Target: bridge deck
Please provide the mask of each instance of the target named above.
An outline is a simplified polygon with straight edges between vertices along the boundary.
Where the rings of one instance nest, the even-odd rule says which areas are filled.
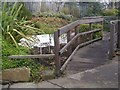
[[[103,40],[93,43],[85,47],[79,49],[73,57],[71,61],[69,63],[66,68],[66,73],[67,75],[71,75],[85,70],[91,69],[98,66],[102,65],[110,61],[109,59],[108,61],[108,54],[107,56],[108,52],[109,44],[108,37],[109,39],[109,35],[107,32],[107,35],[104,31],[104,35]]]

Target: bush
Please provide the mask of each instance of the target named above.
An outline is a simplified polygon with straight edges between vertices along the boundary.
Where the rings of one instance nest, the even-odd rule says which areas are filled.
[[[19,20],[20,19],[24,17],[26,20],[30,20],[32,18],[32,14],[23,4],[23,7],[22,7],[20,12],[18,16]]]
[[[89,28],[89,24],[83,24],[81,25],[80,26],[80,32],[85,32],[91,30]],[[102,25],[98,24],[92,24],[92,30],[102,28]]]
[[[20,13],[21,13],[23,8],[23,4],[19,4],[19,5],[16,3],[12,4],[14,5],[10,7],[8,7],[7,3],[5,3],[3,4],[2,15],[2,32],[3,38],[9,40],[12,44],[16,45],[17,48],[19,48],[17,43],[21,37],[27,38],[26,35],[26,34],[30,32],[34,32],[36,33],[38,29],[33,27],[32,28],[33,23],[29,23],[31,22],[25,20],[26,17],[22,17],[21,15],[21,20],[19,17]]]
[[[24,59],[20,60],[16,59],[15,60],[11,60],[7,57],[10,55],[24,55],[30,53],[28,48],[22,47],[19,48],[19,49],[15,47],[15,46],[8,41],[6,40],[2,40],[2,49],[3,47],[2,52],[2,67],[3,71],[5,69],[15,68],[20,67],[25,67],[23,66],[30,68],[31,71],[30,76],[30,81],[40,81],[42,77],[41,78],[40,72],[43,72],[41,71],[46,69],[46,67],[38,63],[36,63],[31,59]]]
[[[105,16],[117,16],[118,14],[118,10],[116,9],[105,9],[104,11],[103,9],[102,15]]]
[[[61,12],[65,14],[66,15],[70,15],[76,18],[79,18],[80,16],[80,11],[78,7],[72,7],[71,11],[68,7],[63,7],[65,8],[62,8]]]
[[[65,19],[71,21],[73,17],[72,15],[65,15],[65,14],[60,12],[56,13],[52,12],[44,12],[42,13],[40,12],[34,15],[37,17],[44,17],[48,18],[49,17],[53,17]]]
[[[86,32],[90,30],[89,28],[89,24],[83,24],[81,25],[80,26],[80,32]],[[93,35],[93,39],[97,38],[102,37],[102,33],[100,32],[95,32]],[[92,30],[96,29],[103,28],[102,25],[98,24],[92,24]],[[87,38],[87,37],[86,36],[86,38]]]

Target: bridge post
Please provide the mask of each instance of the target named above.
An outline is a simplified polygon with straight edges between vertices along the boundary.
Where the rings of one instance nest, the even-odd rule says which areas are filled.
[[[115,29],[115,25],[113,24],[111,24],[110,36],[110,40],[109,53],[109,59],[112,59],[114,54],[114,37]]]
[[[70,54],[71,56],[72,51],[72,47],[70,45],[67,49],[68,58]],[[71,39],[71,31],[68,31],[67,34],[67,41],[68,43]]]
[[[60,48],[59,37],[59,30],[55,32],[54,33],[54,46],[55,60],[55,74],[56,76],[60,76],[60,70],[61,64],[59,52]]]
[[[76,36],[79,32],[80,25],[79,27],[79,25],[75,27],[75,34]],[[79,43],[79,38],[77,38],[75,42],[76,46],[75,44],[75,48]]]
[[[102,29],[101,34],[102,32],[102,38],[103,40],[103,35],[104,25],[104,21],[101,21]]]
[[[118,44],[117,47],[119,51],[120,49],[120,30],[119,32],[120,28],[119,25],[120,27],[120,21],[118,19],[118,21],[117,25],[118,23],[117,28],[118,36],[118,38],[117,42],[118,40]]]
[[[89,30],[91,31],[92,29],[92,23],[90,23],[89,26]],[[91,33],[90,36],[90,40],[92,40],[93,34]]]

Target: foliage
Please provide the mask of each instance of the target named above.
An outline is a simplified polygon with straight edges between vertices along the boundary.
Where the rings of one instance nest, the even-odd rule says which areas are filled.
[[[72,21],[73,16],[71,15],[65,15],[64,13],[60,12],[56,13],[52,12],[44,12],[42,13],[40,12],[34,15],[37,17],[47,17],[45,18],[52,17],[60,18],[70,21]]]
[[[118,16],[120,20],[120,6],[118,9]]]
[[[17,47],[17,43],[14,37],[13,32],[14,34],[13,28],[14,30],[14,23],[17,19],[17,17],[23,5],[22,4],[18,7],[17,3],[14,3],[13,7],[11,8],[12,7],[8,7],[7,3],[4,3],[2,13],[2,32],[3,38],[7,39],[11,41],[12,38],[12,40],[16,45]]]
[[[20,19],[24,17],[27,21],[28,20],[32,19],[32,13],[27,9],[23,3],[22,2],[23,6],[24,7],[22,7],[20,12],[18,16],[19,18]]]
[[[31,24],[31,21],[26,21],[24,17],[20,19],[21,18],[18,18],[20,12],[22,7],[24,6],[22,4],[18,5],[19,4],[15,3],[12,5],[14,6],[8,7],[7,3],[4,3],[2,11],[2,24],[0,28],[2,29],[2,37],[0,39],[2,38],[2,60],[1,58],[2,62],[2,69],[6,69],[20,67],[24,67],[22,66],[29,67],[31,70],[31,75],[30,80],[32,81],[37,80],[37,81],[41,80],[41,76],[39,72],[41,72],[41,70],[45,69],[45,67],[39,64],[36,64],[33,60],[29,59],[19,60],[11,60],[7,57],[10,55],[20,55],[18,54],[23,55],[28,54],[30,53],[28,48],[22,47],[18,46],[17,44],[20,38],[22,37],[27,38],[26,36],[28,33],[29,32],[35,32],[33,31],[37,32],[39,29],[32,26],[36,25],[32,22]]]
[[[89,24],[84,24],[80,25],[80,32],[85,32],[90,30],[89,27],[90,27]],[[102,25],[98,24],[92,24],[92,30],[100,28],[102,28]]]
[[[69,23],[68,21],[61,18],[53,17],[46,17],[48,18],[42,17],[38,17],[40,18],[33,18],[31,21],[31,23],[35,24],[33,26],[34,28],[38,28],[38,32],[37,34],[41,34],[39,33],[40,31],[42,35],[43,34],[45,33],[46,34],[53,34],[54,32],[55,31],[59,28]],[[41,22],[42,22],[42,23],[41,24]],[[34,33],[33,32],[33,34],[34,34]]]
[[[11,43],[16,45],[17,48],[18,46],[17,41],[22,37],[27,38],[26,36],[27,32],[34,32],[35,29],[37,31],[38,29],[37,28],[33,28],[32,25],[27,26],[29,25],[27,24],[31,22],[25,20],[25,17],[22,18],[21,16],[21,20],[19,17],[20,20],[18,20],[19,13],[21,13],[21,10],[23,6],[23,4],[20,4],[20,5],[16,3],[14,3],[12,7],[8,7],[7,3],[4,3],[2,13],[2,32],[3,38],[9,40],[10,42]]]
[[[101,15],[102,11],[102,7],[100,3],[98,2],[89,2],[89,7],[87,11],[86,16],[96,16]]]
[[[67,7],[63,7],[65,8],[62,8],[61,13],[62,11],[65,15],[69,15],[69,14],[73,16],[74,17],[79,18],[80,16],[80,12],[79,8],[75,7],[74,7],[71,9]]]
[[[61,11],[63,13],[66,15],[72,15],[74,17],[79,18],[80,16],[80,11],[78,7],[77,6],[76,2],[66,2],[64,5],[64,6]]]
[[[31,59],[17,60],[18,59],[14,60],[11,60],[7,57],[10,55],[20,55],[18,54],[23,55],[30,53],[28,48],[23,47],[19,47],[19,49],[17,48],[6,40],[2,40],[2,49],[3,47],[2,54],[2,69],[7,69],[11,68],[24,67],[24,66],[30,68],[31,70],[30,76],[31,74],[30,79],[30,81],[40,81],[42,77],[41,78],[40,72],[43,72],[41,71],[46,69],[46,67],[38,63],[36,63]]]
[[[105,9],[105,11],[104,9],[102,13],[103,15],[104,16],[117,16],[118,14],[118,10],[116,9]]]
[[[84,24],[80,25],[80,30],[79,28],[80,32],[85,32],[91,30],[89,28],[89,24]],[[92,30],[96,29],[103,28],[102,25],[98,24],[92,24],[92,29],[91,27]],[[97,38],[102,37],[102,33],[100,32],[95,32],[93,35],[93,39]]]
[[[42,12],[49,11],[49,9],[45,2],[43,1],[45,0],[42,0],[41,3],[41,10],[40,11]]]

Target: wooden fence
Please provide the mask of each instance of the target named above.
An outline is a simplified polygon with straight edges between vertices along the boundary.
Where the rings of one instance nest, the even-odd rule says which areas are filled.
[[[115,50],[116,51],[120,49],[120,31],[118,30],[120,30],[119,26],[120,24],[120,20],[113,20],[115,21],[111,21],[110,24],[111,28],[110,26],[111,29],[110,32],[110,39],[109,52],[109,59],[112,59],[115,54]]]
[[[73,55],[74,55],[78,48],[79,49],[81,47],[91,43],[102,39],[102,37],[97,38],[93,39],[93,37],[92,39],[93,33],[97,32],[101,32],[102,30],[103,29],[99,29],[91,30],[93,22],[94,23],[98,23],[103,24],[103,18],[99,17],[101,18],[93,18],[89,19],[91,18],[88,19],[78,20],[63,27],[58,29],[58,31],[54,32],[54,36],[55,50],[55,64],[56,68],[55,69],[56,75],[60,76],[61,72],[64,71],[68,63],[71,59]],[[62,48],[60,48],[60,44],[59,37],[63,34],[67,33],[65,34],[67,34],[67,44]],[[78,27],[82,24],[89,24],[89,27],[90,31],[80,33],[79,30],[80,27]],[[69,55],[67,59],[63,65],[61,65],[61,61],[60,58],[63,52],[65,52],[66,50],[68,55]],[[90,40],[83,43],[80,43],[80,37],[83,35],[91,35],[91,39]],[[75,49],[73,51],[72,48],[74,45]],[[74,36],[71,36],[71,33],[74,33]]]
[[[72,57],[79,48],[94,42],[102,39],[102,37],[97,38],[93,39],[93,34],[97,32],[102,32],[102,29],[98,29],[92,30],[92,24],[94,23],[98,23],[103,24],[103,18],[99,17],[95,17],[97,18],[93,18],[85,19],[85,18],[82,20],[78,20],[67,25],[63,27],[58,29],[58,30],[54,32],[54,42],[55,46],[54,49],[54,54],[48,54],[32,55],[15,55],[9,56],[9,58],[14,59],[18,59],[33,58],[55,58],[55,74],[58,76],[60,76],[61,72],[65,70],[65,68],[70,60],[71,60]],[[60,49],[60,44],[59,37],[64,34],[66,33],[67,35],[67,44],[61,48]],[[81,32],[81,34],[79,31],[81,23],[82,24],[89,24],[89,31],[85,32]],[[60,58],[63,53],[66,52],[67,50],[67,59],[64,64],[61,64],[61,62]],[[90,36],[90,39],[86,41],[81,43],[81,38],[83,35],[87,35]],[[71,35],[71,33],[74,33],[74,36]],[[73,46],[74,48],[72,51]]]

